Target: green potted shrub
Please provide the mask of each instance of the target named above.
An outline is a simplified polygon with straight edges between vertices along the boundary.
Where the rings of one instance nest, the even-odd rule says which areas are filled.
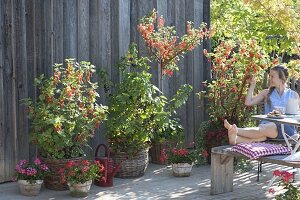
[[[40,94],[35,102],[31,99],[26,99],[25,103],[28,107],[29,118],[31,119],[31,141],[36,144],[39,150],[39,154],[44,158],[44,162],[48,165],[51,171],[51,176],[44,181],[47,188],[52,189],[63,190],[67,189],[67,185],[60,185],[60,176],[56,173],[58,169],[71,159],[84,156],[84,149],[88,144],[88,139],[94,136],[94,131],[106,117],[107,109],[105,106],[99,105],[96,101],[99,96],[96,91],[98,84],[92,82],[92,76],[95,71],[95,67],[88,62],[82,62],[78,63],[73,59],[67,59],[65,65],[61,64],[55,64],[53,69],[54,73],[49,79],[42,75],[34,81]]]
[[[148,164],[148,150],[150,146],[150,142],[155,130],[162,128],[167,125],[169,114],[163,110],[166,103],[166,99],[160,92],[151,82],[151,74],[146,71],[149,69],[148,58],[138,58],[136,47],[135,45],[131,45],[127,54],[122,59],[118,66],[122,74],[122,81],[117,86],[115,92],[110,95],[108,103],[109,111],[109,119],[107,122],[107,132],[106,137],[113,155],[113,159],[118,163],[123,161],[120,171],[115,176],[125,178],[142,176]],[[135,168],[132,167],[134,162]]]

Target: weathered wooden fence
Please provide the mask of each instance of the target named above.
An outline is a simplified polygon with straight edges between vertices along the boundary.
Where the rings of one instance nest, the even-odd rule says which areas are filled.
[[[158,11],[159,15],[163,15],[167,19],[167,23],[175,26],[179,34],[184,34],[186,21],[194,21],[197,27],[203,20],[209,23],[210,0],[0,0],[0,24],[1,28],[0,35],[0,182],[7,181],[13,176],[16,161],[20,159],[27,159],[35,154],[35,147],[29,144],[29,123],[24,110],[24,106],[20,104],[20,100],[27,97],[36,98],[37,92],[33,84],[34,78],[43,73],[49,76],[52,72],[52,63],[61,63],[66,58],[73,57],[80,61],[85,60],[90,61],[99,68],[107,70],[111,79],[115,82],[119,81],[119,72],[114,66],[127,49],[131,40],[137,43],[141,54],[146,55],[147,51],[136,28],[139,18],[147,14],[155,7]],[[186,105],[178,112],[186,131],[186,137],[189,142],[193,141],[195,132],[203,119],[204,113],[195,94],[202,89],[201,82],[206,79],[209,74],[202,53],[203,46],[190,53],[180,63],[180,71],[173,77],[164,81],[164,90],[167,95],[172,95],[181,84],[186,83],[193,85],[194,89]],[[104,141],[103,137],[104,127],[96,132],[98,133],[91,143],[92,147]],[[154,66],[151,71],[153,75],[153,82],[158,85],[159,75],[158,68]],[[100,91],[101,103],[106,104],[104,93]],[[209,48],[208,41],[203,44]],[[89,156],[93,151],[88,151]]]

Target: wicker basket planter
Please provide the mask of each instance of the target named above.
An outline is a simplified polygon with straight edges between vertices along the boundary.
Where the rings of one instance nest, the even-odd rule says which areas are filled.
[[[44,158],[42,159],[45,164],[49,167],[50,171],[50,175],[46,177],[45,177],[44,181],[45,187],[49,189],[58,191],[67,190],[69,189],[67,183],[61,183],[61,178],[59,172],[60,169],[65,167],[66,163],[72,160],[80,160],[84,158],[82,157],[78,157],[80,158],[64,159],[54,159]]]
[[[149,162],[149,158],[148,153],[149,149],[145,149],[147,150],[143,150],[136,155],[135,157],[129,158],[128,159],[128,155],[125,153],[116,153],[112,154],[112,158],[114,161],[114,163],[120,163],[122,162],[120,169],[116,175],[115,177],[122,178],[134,178],[138,177],[143,176],[147,167]]]

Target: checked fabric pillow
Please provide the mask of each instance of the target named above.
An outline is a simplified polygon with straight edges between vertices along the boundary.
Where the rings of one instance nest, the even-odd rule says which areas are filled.
[[[231,148],[231,151],[237,152],[242,154],[250,158],[251,159],[256,159],[263,156],[281,154],[289,154],[291,150],[287,147],[277,144],[262,143],[258,142],[256,143],[242,143],[235,145]]]

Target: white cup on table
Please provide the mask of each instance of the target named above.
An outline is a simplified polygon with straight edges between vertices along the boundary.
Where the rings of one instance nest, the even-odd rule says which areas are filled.
[[[281,112],[279,113],[283,115],[285,114],[285,107],[281,106],[274,106],[274,110]]]

